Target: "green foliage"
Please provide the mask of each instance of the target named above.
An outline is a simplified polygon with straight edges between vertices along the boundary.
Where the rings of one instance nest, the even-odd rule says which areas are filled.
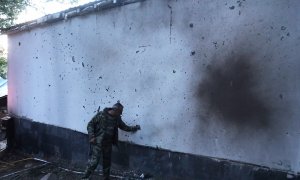
[[[20,12],[25,9],[26,6],[29,5],[29,0],[0,0],[0,29],[9,27],[9,26],[13,25],[14,20],[15,20]]]
[[[77,0],[55,0],[56,1],[63,4],[64,3],[68,2],[69,3],[76,3],[79,1]],[[48,2],[53,1],[53,0],[46,0],[46,2]]]
[[[6,28],[7,28],[13,25],[15,20],[17,19],[17,17],[27,6],[31,5],[30,0],[0,0],[0,32],[1,34],[1,29]],[[52,1],[56,1],[63,4],[64,3],[68,2],[73,4],[78,2],[78,0],[41,0],[40,4],[41,3],[46,3]]]
[[[0,57],[0,76],[5,79],[7,78],[7,59],[4,57]]]

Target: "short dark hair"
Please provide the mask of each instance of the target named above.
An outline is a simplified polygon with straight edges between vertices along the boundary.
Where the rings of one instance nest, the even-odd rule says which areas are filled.
[[[119,102],[121,101],[117,101],[117,103],[113,105],[113,107],[111,108],[116,109],[123,109],[123,105]]]

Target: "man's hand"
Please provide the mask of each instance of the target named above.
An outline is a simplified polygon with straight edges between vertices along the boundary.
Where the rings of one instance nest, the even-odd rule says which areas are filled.
[[[91,144],[95,144],[96,142],[96,138],[95,137],[91,137],[89,141]]]
[[[139,131],[137,130],[141,130],[141,129],[140,125],[136,125],[134,128],[134,132]]]
[[[140,125],[137,125],[135,126],[137,130],[141,130],[141,129]]]

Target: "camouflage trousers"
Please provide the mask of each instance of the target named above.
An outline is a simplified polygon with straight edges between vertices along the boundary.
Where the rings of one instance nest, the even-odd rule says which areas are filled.
[[[85,177],[89,177],[92,173],[97,167],[101,157],[101,153],[102,154],[102,158],[103,162],[102,161],[103,171],[103,175],[105,179],[109,179],[111,163],[112,144],[111,142],[105,142],[107,143],[102,142],[104,143],[97,143],[92,145],[92,151],[90,159],[89,159],[85,173]]]

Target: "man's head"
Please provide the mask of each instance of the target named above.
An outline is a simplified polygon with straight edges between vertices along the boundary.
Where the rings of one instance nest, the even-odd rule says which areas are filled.
[[[122,104],[118,101],[117,103],[112,106],[112,109],[115,113],[115,115],[121,115],[123,111],[123,107],[124,108]]]

